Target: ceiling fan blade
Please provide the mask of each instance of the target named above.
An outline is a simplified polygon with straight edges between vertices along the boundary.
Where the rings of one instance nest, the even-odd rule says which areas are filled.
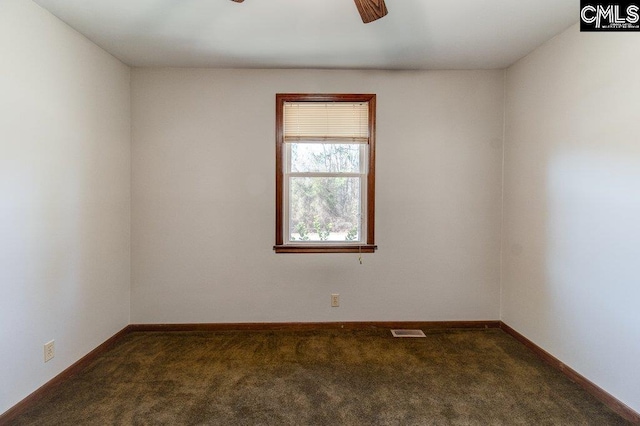
[[[362,19],[363,23],[368,23],[374,21],[383,17],[388,13],[384,0],[354,0]]]
[[[232,1],[240,3],[244,1],[245,0],[232,0]]]

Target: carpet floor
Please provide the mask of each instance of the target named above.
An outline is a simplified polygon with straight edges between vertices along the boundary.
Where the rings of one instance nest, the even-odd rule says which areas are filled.
[[[392,338],[388,329],[364,330],[197,332],[136,332],[128,334],[114,347],[32,406],[12,423],[18,425],[600,425],[629,424],[558,372],[545,364],[521,344],[499,329],[467,330],[425,330],[426,338]]]

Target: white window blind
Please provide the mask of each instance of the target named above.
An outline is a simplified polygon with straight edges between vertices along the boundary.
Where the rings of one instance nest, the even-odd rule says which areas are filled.
[[[325,141],[336,141],[356,143],[367,143],[369,136],[369,103],[331,102],[284,102],[284,142]]]

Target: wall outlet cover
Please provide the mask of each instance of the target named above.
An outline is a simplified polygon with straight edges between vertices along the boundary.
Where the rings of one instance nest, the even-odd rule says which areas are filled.
[[[55,354],[55,342],[56,341],[52,340],[51,341],[44,344],[44,362],[47,362],[53,358],[54,358]]]
[[[340,300],[339,299],[339,294],[331,294],[331,307],[339,307]]]

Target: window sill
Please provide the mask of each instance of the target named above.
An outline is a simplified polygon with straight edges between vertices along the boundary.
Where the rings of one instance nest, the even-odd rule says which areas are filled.
[[[338,244],[334,245],[325,244],[311,245],[299,245],[290,244],[286,245],[275,245],[273,248],[276,253],[374,253],[378,246],[369,244],[359,245],[342,245]]]

